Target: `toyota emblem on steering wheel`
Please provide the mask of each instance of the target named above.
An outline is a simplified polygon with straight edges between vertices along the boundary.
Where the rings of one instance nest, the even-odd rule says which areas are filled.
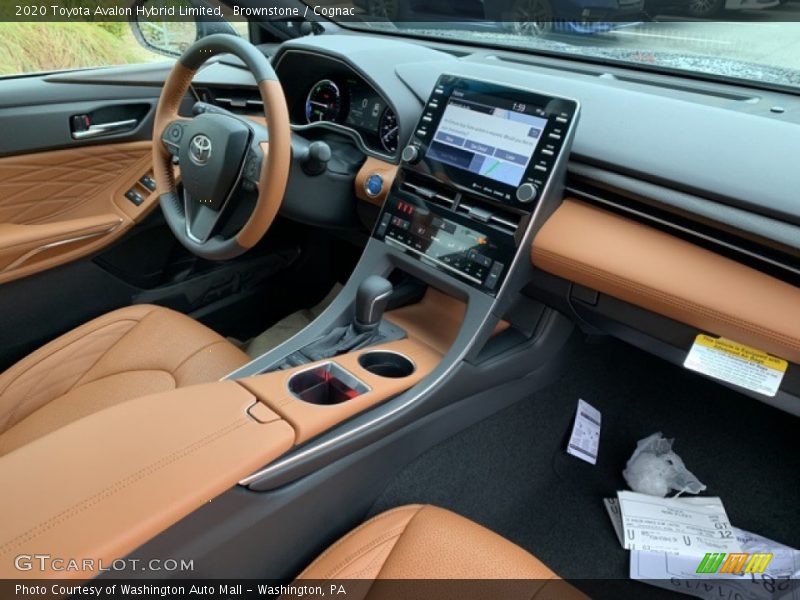
[[[190,145],[190,157],[196,164],[201,166],[206,164],[209,160],[211,155],[211,142],[209,138],[203,134],[199,134],[192,139]]]

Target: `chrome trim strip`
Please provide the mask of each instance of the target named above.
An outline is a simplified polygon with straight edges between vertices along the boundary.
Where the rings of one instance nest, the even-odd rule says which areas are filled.
[[[575,188],[568,185],[565,190],[579,197],[583,197],[649,221],[712,243],[790,272],[800,276],[800,268],[796,268],[741,247],[689,228],[635,209]]]
[[[370,304],[368,315],[369,322],[372,322],[374,308],[376,303],[392,295],[394,289],[390,289],[390,290],[386,292],[375,297]]]
[[[66,239],[48,243],[31,250],[18,258],[7,266],[3,268],[1,272],[5,272],[10,271],[22,265],[34,256],[46,250],[68,244],[109,234],[119,227],[122,222],[122,219],[116,223],[100,231],[85,234]]]
[[[138,119],[130,119],[121,121],[104,123],[89,126],[85,131],[72,131],[72,138],[78,140],[89,139],[123,132],[132,131],[138,124]]]

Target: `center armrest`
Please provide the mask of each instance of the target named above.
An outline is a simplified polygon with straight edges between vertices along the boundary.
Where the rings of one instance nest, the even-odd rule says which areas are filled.
[[[250,392],[231,380],[183,388],[127,401],[74,422],[0,458],[0,478],[6,492],[0,496],[0,512],[4,520],[0,536],[0,577],[8,579],[54,577],[88,578],[97,575],[100,560],[106,567],[236,484],[242,478],[291,448],[296,438],[292,427],[261,403]],[[13,565],[16,555],[42,553],[58,558],[95,561],[93,571],[17,571]]]

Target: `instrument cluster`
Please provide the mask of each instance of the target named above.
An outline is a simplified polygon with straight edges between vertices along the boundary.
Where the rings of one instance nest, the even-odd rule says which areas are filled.
[[[390,155],[396,154],[398,147],[398,121],[395,113],[387,101],[368,84],[357,76],[324,78],[313,83],[307,92],[303,109],[303,124],[311,124],[323,122],[338,124],[356,131],[362,138],[367,146]]]

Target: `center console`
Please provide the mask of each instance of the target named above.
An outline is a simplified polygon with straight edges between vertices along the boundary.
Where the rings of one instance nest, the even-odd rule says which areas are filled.
[[[240,482],[252,489],[265,489],[313,471],[345,448],[354,450],[484,387],[521,378],[535,368],[535,361],[518,360],[527,352],[540,357],[536,336],[547,328],[555,345],[565,344],[572,332],[571,326],[543,315],[544,307],[517,294],[532,278],[530,250],[535,232],[561,202],[567,158],[579,110],[578,102],[491,82],[444,73],[434,83],[362,254],[348,281],[331,305],[301,332],[230,375],[294,427],[298,449]],[[380,173],[372,170],[360,182],[368,196],[384,185]],[[423,297],[408,293],[409,278],[424,289]],[[484,361],[490,361],[494,368],[483,370]]]
[[[542,194],[554,174],[554,168],[561,154],[567,150],[568,132],[578,110],[576,102],[497,84],[442,74],[427,102],[411,140],[402,153],[403,162],[373,232],[373,237],[492,296],[499,292]]]

